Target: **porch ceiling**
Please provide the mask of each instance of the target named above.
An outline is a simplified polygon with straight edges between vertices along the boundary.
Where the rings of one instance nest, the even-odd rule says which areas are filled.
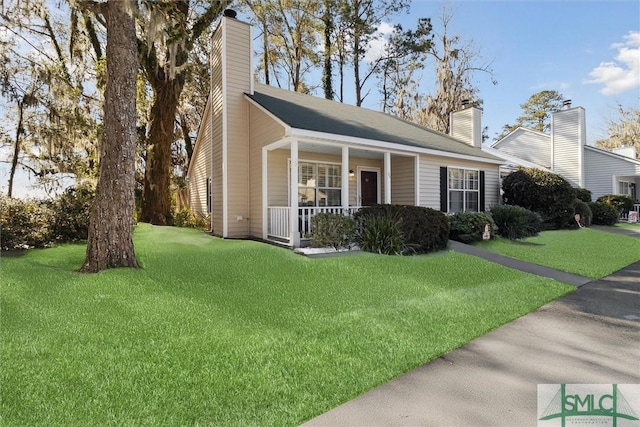
[[[302,151],[330,155],[341,156],[341,146],[309,142],[301,142],[299,144],[299,151]],[[367,149],[349,147],[349,156],[352,157],[372,159],[384,159],[384,153],[376,150],[365,150]],[[399,155],[396,153],[392,153],[392,157]]]

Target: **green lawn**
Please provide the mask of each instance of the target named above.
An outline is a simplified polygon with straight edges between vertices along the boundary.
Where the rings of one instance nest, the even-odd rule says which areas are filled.
[[[512,241],[505,239],[497,239],[492,241],[477,243],[478,246],[500,254],[584,276],[594,278],[600,278],[610,274],[628,265],[640,260],[640,239],[593,229],[585,228],[577,230],[562,230],[542,232],[537,236],[518,241]]]
[[[295,426],[573,290],[570,286],[508,269],[454,251],[414,257],[396,257],[366,254],[337,258],[309,259],[280,248],[249,241],[222,241],[196,231],[140,224],[135,233],[136,251],[143,270],[117,269],[94,275],[75,274],[84,257],[83,245],[67,245],[51,249],[30,251],[21,257],[2,257],[0,270],[1,382],[0,424],[4,425],[256,425]]]

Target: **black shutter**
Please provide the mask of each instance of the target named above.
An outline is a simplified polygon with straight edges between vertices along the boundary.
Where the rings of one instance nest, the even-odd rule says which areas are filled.
[[[447,213],[448,211],[448,171],[447,167],[440,167],[440,211]]]
[[[484,213],[485,209],[485,172],[480,170],[479,175],[479,211]]]

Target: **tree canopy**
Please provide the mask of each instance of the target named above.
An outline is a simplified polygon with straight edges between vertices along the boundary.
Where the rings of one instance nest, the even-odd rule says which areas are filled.
[[[554,90],[543,90],[532,95],[525,103],[521,104],[522,114],[517,118],[515,123],[511,125],[507,124],[504,125],[500,134],[496,136],[495,140],[500,140],[508,134],[519,127],[523,127],[540,132],[549,133],[551,125],[551,117],[552,113],[561,109],[565,100],[562,94]]]
[[[608,150],[624,147],[636,147],[636,158],[640,158],[640,108],[630,109],[625,108],[621,105],[618,105],[617,114],[617,118],[609,120],[608,127],[608,137],[597,141],[595,146]]]

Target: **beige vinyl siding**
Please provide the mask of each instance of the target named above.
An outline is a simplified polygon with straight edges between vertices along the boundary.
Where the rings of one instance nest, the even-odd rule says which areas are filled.
[[[420,159],[420,205],[434,209],[440,210],[440,167],[453,167],[471,169],[476,169],[484,172],[485,178],[485,203],[484,210],[488,210],[492,206],[499,203],[499,166],[496,165],[473,161],[422,155]]]
[[[440,210],[440,166],[447,166],[448,159],[438,158],[430,156],[421,155],[419,160],[420,190],[420,205],[434,209]]]
[[[289,170],[290,150],[287,148],[272,151],[268,153],[268,206],[289,206]],[[357,199],[357,171],[358,167],[363,167],[376,168],[380,170],[381,192],[381,199],[384,195],[383,164],[383,160],[364,158],[350,157],[349,170],[354,170],[356,176],[349,178],[349,204],[352,206],[360,205]],[[299,161],[326,162],[340,164],[342,159],[340,156],[300,151],[299,154]]]
[[[553,113],[552,120],[552,171],[557,174],[561,175],[575,187],[582,187],[583,183],[582,158],[585,132],[584,109],[580,107]]]
[[[211,219],[212,230],[215,235],[221,236],[223,232],[223,197],[222,174],[223,166],[222,143],[222,110],[223,106],[222,83],[222,31],[216,31],[212,40],[211,94],[210,92],[211,110],[211,130],[212,152],[212,214]]]
[[[262,238],[262,223],[263,219],[262,200],[262,147],[278,140],[284,136],[284,127],[278,123],[254,105],[250,103],[249,108],[249,121],[250,125],[249,130],[250,151],[249,162],[250,192],[249,223],[250,227],[249,234],[254,237]]]
[[[211,177],[211,125],[210,104],[207,103],[200,128],[196,140],[194,157],[192,161],[193,165],[189,171],[188,179],[190,191],[190,207],[193,212],[200,216],[205,216],[208,214],[207,209],[207,184],[206,186],[207,177]]]
[[[391,203],[395,204],[414,205],[415,203],[415,157],[397,156],[393,156],[391,159]]]
[[[551,168],[551,137],[542,133],[527,130],[519,128],[492,147],[498,149],[508,154],[544,167]]]
[[[640,177],[635,180],[624,178],[626,176],[640,176],[640,165],[600,152],[585,148],[584,152],[585,170],[587,170],[585,186],[592,194],[592,200],[596,200],[599,197],[618,192],[618,180],[617,178],[614,187],[614,175],[626,181],[639,183]],[[640,188],[638,183],[636,188]]]
[[[228,26],[224,42],[226,46],[224,62],[226,66],[226,86],[224,86],[224,102],[226,115],[223,119],[223,131],[226,135],[226,146],[227,162],[225,171],[227,175],[226,184],[227,214],[227,237],[239,238],[249,235],[249,167],[249,157],[248,104],[243,94],[250,91],[252,79],[250,57],[251,47],[250,26],[235,19],[226,19],[223,24]]]
[[[268,199],[268,206],[281,207],[285,207],[289,205],[288,196],[288,173],[290,153],[289,149],[280,149],[268,152],[267,179],[268,187],[267,191]]]

